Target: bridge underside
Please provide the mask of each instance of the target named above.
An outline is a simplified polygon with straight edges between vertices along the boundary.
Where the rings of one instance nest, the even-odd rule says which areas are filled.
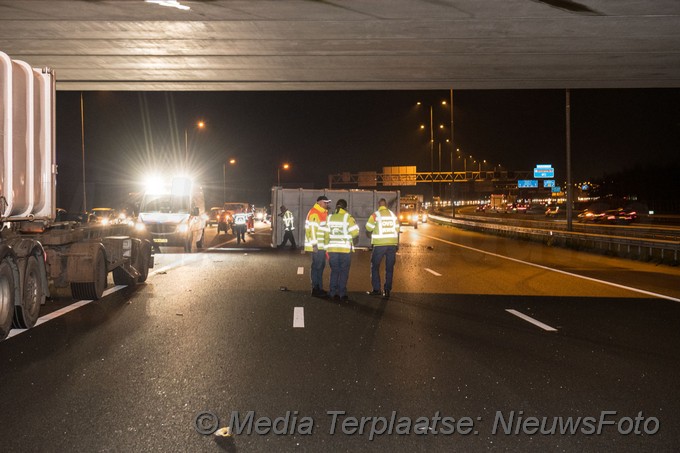
[[[0,2],[0,50],[35,66],[51,66],[58,72],[58,90],[367,90],[436,89],[632,88],[680,86],[680,3],[676,0],[634,1],[588,0],[443,0],[397,0],[386,2],[355,0],[316,1],[310,0],[239,0],[179,1],[179,9],[141,0],[94,1],[24,0]]]

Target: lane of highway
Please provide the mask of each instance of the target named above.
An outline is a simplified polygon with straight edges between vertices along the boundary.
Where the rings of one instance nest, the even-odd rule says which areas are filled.
[[[261,237],[247,250],[227,244],[194,256],[168,254],[157,256],[157,267],[147,283],[134,290],[123,289],[0,344],[0,397],[17,412],[0,429],[7,451],[40,449],[44,444],[55,450],[217,451],[220,446],[240,451],[377,451],[525,449],[610,450],[675,449],[680,438],[673,422],[680,413],[680,399],[672,390],[676,371],[680,304],[496,256],[502,254],[546,266],[574,261],[573,252],[559,249],[527,250],[535,245],[430,225],[403,231],[392,298],[386,301],[363,294],[369,285],[370,252],[357,252],[353,258],[349,287],[350,302],[341,304],[309,296],[309,256],[296,252],[268,250]],[[605,409],[634,417],[639,411],[662,420],[662,430],[651,436],[623,436],[608,427],[602,435],[536,435],[492,433],[496,416],[517,413],[547,417],[597,415]],[[334,409],[356,416],[432,417],[436,414],[471,418],[477,433],[448,435],[381,436],[329,434]],[[280,417],[291,411],[314,418],[316,426],[312,435],[241,434],[225,440],[199,435],[192,426],[197,412],[214,411],[226,425],[233,411],[256,411],[258,417]],[[619,275],[630,263],[581,257],[579,263],[601,278]],[[661,287],[673,270],[636,280],[637,272],[630,271],[629,285],[643,287],[653,278]],[[512,310],[558,330],[548,331],[515,315]]]

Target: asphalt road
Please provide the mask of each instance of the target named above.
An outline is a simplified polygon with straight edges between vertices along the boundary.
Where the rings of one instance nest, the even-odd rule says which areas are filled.
[[[47,322],[0,342],[0,397],[4,403],[0,435],[2,451],[318,451],[678,451],[680,447],[680,400],[676,377],[680,367],[680,270],[521,242],[427,224],[417,230],[403,229],[392,297],[387,301],[363,294],[370,288],[369,251],[358,251],[353,257],[349,286],[350,302],[342,303],[310,297],[309,254],[268,248],[268,231],[261,229],[244,245],[236,246],[231,236],[210,234],[210,248],[199,254],[163,253],[146,283],[134,288],[113,288],[108,296],[59,316],[59,310],[73,305],[66,297],[48,302],[43,311]],[[220,427],[243,429],[229,437],[199,434],[213,430],[211,414],[217,416]]]

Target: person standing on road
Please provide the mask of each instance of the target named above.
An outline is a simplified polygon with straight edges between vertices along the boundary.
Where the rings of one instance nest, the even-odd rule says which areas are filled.
[[[235,233],[238,245],[241,241],[245,242],[245,235],[247,227],[248,215],[245,211],[244,213],[241,207],[236,212],[233,217],[234,219],[234,224],[233,229]]]
[[[328,206],[331,200],[324,196],[319,196],[316,203],[310,210],[307,215],[305,225],[305,237],[304,250],[307,252],[312,252],[312,260],[310,273],[312,286],[311,296],[324,297],[328,294],[323,289],[323,273],[325,266],[325,236],[327,232],[327,222]]]
[[[329,295],[332,298],[338,298],[343,301],[348,301],[347,290],[347,284],[351,262],[351,252],[353,252],[353,243],[359,234],[359,228],[354,218],[347,211],[347,202],[343,199],[339,199],[336,204],[336,208],[335,213],[329,216],[327,223],[328,227],[328,233],[325,239],[325,247],[329,256],[329,264],[331,268]]]
[[[371,273],[372,291],[367,293],[371,295],[382,295],[385,299],[389,299],[392,285],[394,267],[396,260],[396,254],[399,242],[399,222],[397,217],[392,211],[387,208],[387,201],[382,197],[379,201],[379,209],[370,216],[366,224],[366,230],[371,236],[371,243],[373,247],[371,258]],[[385,261],[385,282],[382,293],[381,290],[380,265],[384,257]]]
[[[247,232],[250,234],[254,234],[254,205],[253,205],[248,208],[247,217]]]
[[[295,238],[293,232],[294,228],[294,216],[292,212],[285,207],[283,204],[280,208],[281,213],[278,216],[282,217],[284,228],[284,234],[282,243],[279,246],[279,248],[283,248],[289,241],[291,244],[291,249],[294,250],[297,248]]]

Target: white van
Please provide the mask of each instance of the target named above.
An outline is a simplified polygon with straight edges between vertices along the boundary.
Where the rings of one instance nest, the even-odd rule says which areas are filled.
[[[179,246],[184,247],[185,252],[194,252],[199,248],[203,248],[207,219],[204,196],[201,186],[189,178],[183,177],[173,177],[169,183],[147,188],[142,199],[136,225],[137,229],[148,233],[156,251],[162,246]]]

